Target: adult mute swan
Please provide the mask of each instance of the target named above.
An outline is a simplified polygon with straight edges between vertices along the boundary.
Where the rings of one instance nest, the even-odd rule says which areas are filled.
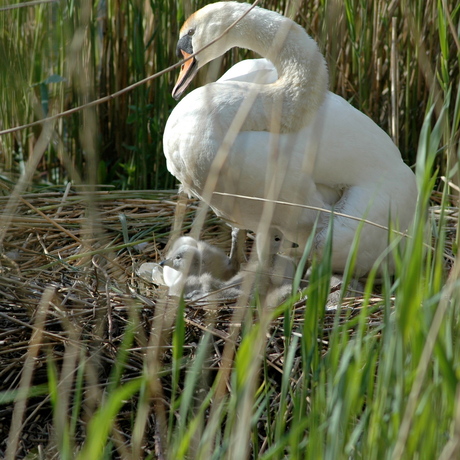
[[[184,63],[172,95],[179,99],[197,71],[206,64],[235,46],[253,50],[270,61],[276,70],[277,79],[274,83],[270,65],[259,63],[263,68],[262,80],[255,78],[262,70],[255,68],[236,78],[225,79],[200,87],[183,98],[170,115],[164,133],[164,151],[169,171],[181,182],[184,190],[206,201],[215,212],[233,226],[258,232],[261,225],[279,230],[289,240],[304,246],[316,223],[315,248],[320,255],[325,243],[330,210],[353,216],[356,220],[338,215],[334,216],[332,264],[335,272],[343,271],[360,218],[387,227],[392,220],[402,231],[408,227],[413,217],[417,196],[414,173],[403,162],[399,151],[387,134],[370,119],[338,96],[328,91],[328,74],[325,61],[315,42],[298,24],[274,12],[242,3],[222,2],[208,5],[192,15],[181,28],[177,49],[179,56],[187,58],[199,50],[204,49]],[[364,276],[387,246],[388,235],[385,230],[365,223],[361,232],[356,268],[357,275]]]

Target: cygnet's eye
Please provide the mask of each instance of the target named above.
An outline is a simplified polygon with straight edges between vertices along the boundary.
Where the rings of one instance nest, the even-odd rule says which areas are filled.
[[[187,35],[191,36],[194,35],[195,31],[196,30],[192,28],[188,30]]]
[[[275,236],[275,242],[280,242],[281,241],[281,237],[279,236]]]

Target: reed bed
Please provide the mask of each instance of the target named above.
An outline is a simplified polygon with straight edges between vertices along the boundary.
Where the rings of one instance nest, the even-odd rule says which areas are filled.
[[[135,272],[141,262],[161,260],[173,226],[177,197],[173,192],[122,192],[104,190],[92,195],[103,222],[102,237],[92,238],[87,229],[88,192],[68,189],[24,194],[3,238],[0,281],[0,316],[1,330],[0,373],[2,380],[0,391],[0,428],[5,435],[10,432],[9,447],[13,441],[9,428],[17,424],[17,458],[34,455],[38,458],[75,457],[81,448],[80,458],[177,458],[188,428],[175,418],[185,409],[194,418],[210,403],[198,395],[209,391],[216,397],[214,385],[225,364],[225,350],[229,343],[243,347],[251,333],[234,320],[242,306],[233,299],[224,304],[204,300],[181,304],[166,295],[164,290],[138,277]],[[271,313],[262,351],[262,374],[252,428],[254,438],[251,442],[254,458],[281,458],[278,449],[287,448],[283,433],[292,433],[299,401],[288,401],[303,394],[306,413],[315,414],[315,388],[326,383],[305,374],[305,359],[322,374],[330,370],[328,363],[341,345],[354,346],[362,340],[383,349],[395,311],[395,293],[385,292],[370,296],[369,291],[341,301],[341,307],[322,311],[302,294]],[[447,237],[444,256],[446,271],[451,267],[459,210],[435,205],[430,210],[432,226]],[[101,416],[100,410],[117,391],[131,383],[133,387],[118,404],[108,435],[110,440],[104,450],[89,440],[92,426],[99,437],[105,435],[91,424]],[[203,232],[205,238],[226,250],[229,245],[229,229],[209,214]],[[246,305],[244,322],[263,321],[265,316],[263,310]],[[188,200],[183,228],[190,228],[198,210],[198,203]],[[192,385],[196,392],[183,410],[187,385]],[[189,378],[197,366],[205,378],[190,383]],[[25,395],[27,403],[18,424],[16,410]],[[6,435],[0,445],[1,456],[9,455]],[[145,410],[142,433],[138,432],[138,416]],[[27,368],[32,368],[30,379],[25,384],[24,377]],[[230,370],[238,373],[238,355]],[[5,207],[11,196],[7,194],[0,199]],[[206,354],[199,360],[207,336]],[[433,194],[433,202],[442,200],[439,194]],[[379,375],[374,361],[371,374]],[[309,340],[313,340],[313,348],[305,348]],[[157,402],[148,410],[150,398]],[[308,295],[314,297],[316,291],[311,288]],[[50,304],[43,312],[44,299]],[[36,351],[32,347],[37,334]]]
[[[130,2],[107,1],[101,2],[39,2],[33,6],[17,8],[3,7],[0,11],[0,51],[4,65],[0,71],[0,130],[21,126],[114,94],[176,63],[175,49],[179,28],[186,17],[207,2],[176,2],[172,0],[145,1],[138,0]],[[327,59],[330,71],[330,88],[362,110],[392,135],[408,164],[415,165],[418,137],[431,96],[435,98],[439,110],[444,99],[452,98],[450,112],[454,110],[459,78],[458,41],[453,31],[458,20],[458,6],[454,0],[402,1],[307,1],[263,0],[259,5],[283,13],[299,22],[318,42]],[[94,109],[96,159],[94,169],[98,183],[108,183],[124,189],[173,188],[175,183],[167,172],[162,151],[162,134],[166,120],[175,104],[170,94],[175,76],[167,73],[108,100]],[[57,121],[49,144],[38,166],[34,180],[57,185],[70,179],[76,183],[87,180],[88,147],[78,134],[86,115],[81,110]],[[21,172],[40,133],[38,126],[1,136],[0,172],[14,178]],[[208,73],[202,72],[198,84],[214,79],[237,60],[252,56],[248,52],[235,50]],[[445,173],[446,158],[455,156],[448,148],[437,163]],[[450,134],[458,139],[456,130]]]

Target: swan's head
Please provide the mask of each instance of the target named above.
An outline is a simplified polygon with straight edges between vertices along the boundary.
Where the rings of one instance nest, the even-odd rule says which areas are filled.
[[[197,55],[190,58],[183,64],[177,81],[172,93],[174,99],[179,99],[196,74],[199,69],[209,62],[220,56],[233,47],[238,45],[238,26],[233,28],[228,32],[223,34],[230,26],[247,12],[251,5],[237,2],[219,2],[208,5],[191,15],[185,22],[180,31],[180,37],[177,46],[177,54],[179,58],[186,59],[196,52],[200,51]],[[201,51],[207,45],[209,47]]]

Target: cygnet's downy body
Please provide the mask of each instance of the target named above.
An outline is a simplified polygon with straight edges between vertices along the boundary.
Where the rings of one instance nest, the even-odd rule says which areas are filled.
[[[165,282],[169,288],[170,295],[180,295],[183,291],[185,295],[192,290],[197,290],[193,287],[200,285],[200,277],[203,277],[203,284],[207,286],[214,285],[209,279],[216,280],[216,283],[228,280],[236,273],[236,270],[228,257],[222,250],[203,241],[198,241],[190,236],[185,236],[179,238],[174,244],[168,254],[166,259],[160,263],[164,270],[163,274]]]
[[[269,277],[269,283],[270,287],[279,287],[285,285],[291,285],[297,268],[292,258],[277,253],[285,248],[298,246],[285,240],[282,234],[275,229],[272,228],[267,231],[258,233],[256,237],[256,247],[258,258],[258,263],[259,269]]]
[[[267,294],[265,303],[270,306],[275,306],[282,302],[291,292],[291,284],[297,267],[291,258],[277,253],[284,245],[284,239],[274,230],[270,230],[266,239],[258,236],[256,239],[258,260],[247,264],[234,276],[226,282],[220,282],[208,278],[196,280],[193,276],[195,290],[188,290],[188,297],[194,299],[202,298],[217,300],[235,298],[243,294],[245,289],[249,290],[251,297],[255,292]]]

